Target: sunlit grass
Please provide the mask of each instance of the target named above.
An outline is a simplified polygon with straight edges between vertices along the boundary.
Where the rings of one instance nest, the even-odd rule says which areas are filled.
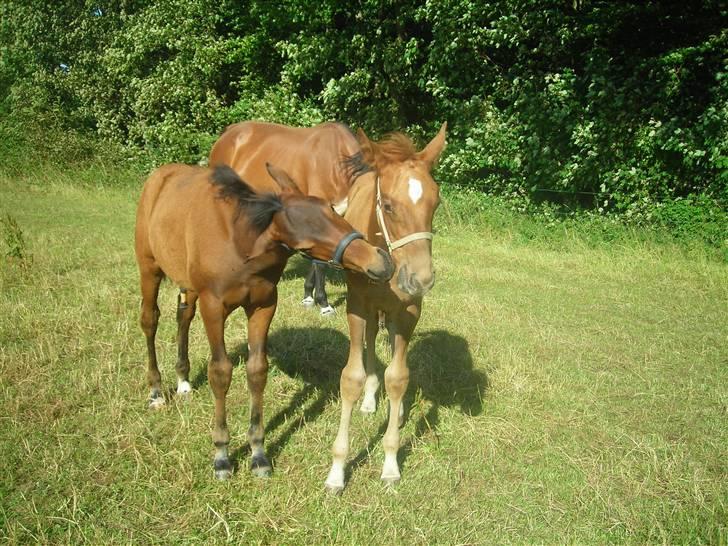
[[[591,246],[576,230],[545,244],[492,225],[462,226],[442,215],[435,245],[437,285],[429,297],[410,352],[409,415],[402,434],[402,482],[393,490],[379,484],[383,406],[372,418],[355,415],[352,430],[352,465],[347,489],[339,499],[326,495],[323,488],[338,420],[338,374],[345,361],[348,342],[340,278],[329,285],[330,300],[338,303],[338,314],[328,320],[300,307],[302,264],[294,258],[280,286],[280,304],[269,338],[272,366],[266,395],[267,447],[276,468],[270,480],[255,480],[246,470],[247,397],[243,365],[236,366],[229,400],[232,449],[240,468],[228,484],[213,480],[211,434],[212,403],[205,371],[209,351],[199,319],[193,323],[190,346],[195,392],[189,401],[173,400],[166,411],[151,414],[146,408],[145,348],[138,322],[139,299],[131,233],[138,190],[128,180],[115,189],[115,172],[78,175],[63,172],[22,179],[0,178],[0,215],[10,214],[21,228],[31,263],[3,260],[0,274],[0,539],[12,542],[113,543],[180,542],[405,544],[562,543],[725,543],[728,538],[726,447],[728,443],[728,274],[724,265],[707,254],[634,238]],[[163,314],[158,340],[165,386],[174,387],[174,286],[164,283],[160,303]],[[237,363],[246,352],[243,313],[235,313],[227,323],[227,343]],[[385,338],[380,339],[378,355],[386,359]]]

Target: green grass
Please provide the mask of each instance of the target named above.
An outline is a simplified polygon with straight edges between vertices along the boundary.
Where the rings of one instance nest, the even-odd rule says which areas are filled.
[[[371,417],[355,414],[352,429],[352,467],[347,488],[341,497],[328,497],[323,487],[338,419],[338,376],[348,349],[341,279],[328,286],[340,312],[331,320],[300,308],[303,263],[293,259],[280,285],[280,304],[270,335],[271,371],[266,395],[267,447],[276,468],[270,480],[255,480],[246,469],[247,398],[243,365],[236,366],[228,406],[233,451],[240,468],[228,484],[214,481],[211,462],[212,400],[204,373],[209,351],[199,318],[192,324],[191,339],[192,380],[197,390],[189,401],[174,400],[164,412],[146,410],[145,345],[138,323],[139,299],[131,236],[138,188],[132,175],[98,169],[73,174],[56,171],[23,178],[0,176],[0,217],[10,214],[23,233],[25,259],[9,259],[0,239],[0,541],[14,543],[269,543],[282,544],[723,543],[728,542],[728,270],[712,253],[630,236],[596,244],[574,224],[557,237],[537,238],[502,221],[465,221],[466,213],[443,206],[435,246],[438,282],[427,300],[410,353],[409,415],[402,433],[402,482],[392,490],[379,484],[384,408]],[[174,287],[165,282],[161,295],[162,318],[158,342],[165,386],[174,387]],[[246,345],[243,314],[238,312],[228,320],[227,344],[238,363]],[[383,360],[387,351],[382,337],[377,351]]]

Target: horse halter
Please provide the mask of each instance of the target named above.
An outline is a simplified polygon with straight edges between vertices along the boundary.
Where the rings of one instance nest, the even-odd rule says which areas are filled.
[[[342,261],[344,252],[353,241],[357,239],[364,239],[364,237],[359,231],[353,231],[341,239],[335,248],[334,253],[331,259],[327,261],[317,259],[308,254],[308,252],[303,250],[297,251],[289,247],[283,243],[281,243],[284,247],[292,251],[301,253],[300,254],[305,258],[309,260],[314,264],[327,265],[335,269],[343,269]]]
[[[385,224],[381,199],[380,179],[377,175],[376,186],[377,191],[376,202],[376,215],[379,226],[390,254],[395,250],[407,244],[417,240],[424,239],[433,240],[433,232],[416,232],[394,241],[392,241]]]

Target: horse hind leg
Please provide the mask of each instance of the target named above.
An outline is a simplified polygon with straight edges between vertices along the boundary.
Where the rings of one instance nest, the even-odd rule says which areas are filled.
[[[197,296],[196,292],[189,290],[181,290],[178,296],[177,321],[178,325],[177,339],[178,347],[178,360],[176,365],[177,381],[177,395],[184,395],[193,391],[189,379],[190,363],[188,355],[188,345],[190,324],[195,315]]]
[[[157,302],[159,287],[164,274],[159,268],[149,267],[141,270],[140,280],[142,297],[141,314],[140,324],[146,338],[148,357],[147,374],[147,382],[150,390],[149,409],[161,409],[166,403],[161,388],[161,376],[158,366],[155,343],[156,334],[160,313]]]

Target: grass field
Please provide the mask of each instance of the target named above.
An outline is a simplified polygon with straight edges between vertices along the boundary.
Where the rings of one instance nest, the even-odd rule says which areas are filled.
[[[142,543],[395,544],[613,543],[724,544],[728,543],[728,271],[725,264],[698,251],[628,239],[594,247],[573,230],[549,246],[521,240],[503,227],[461,225],[444,206],[434,248],[439,281],[428,298],[410,353],[409,411],[402,437],[402,482],[391,490],[379,484],[385,412],[381,404],[375,416],[354,415],[349,485],[340,498],[327,495],[323,487],[338,419],[338,376],[348,349],[341,278],[330,285],[330,298],[340,312],[327,320],[300,307],[303,263],[293,258],[280,285],[280,305],[270,335],[271,373],[266,393],[267,449],[275,465],[271,479],[255,480],[247,470],[247,398],[243,365],[236,365],[229,401],[232,448],[238,469],[231,482],[213,480],[211,439],[212,402],[205,371],[209,351],[199,318],[190,331],[194,392],[190,400],[173,399],[164,412],[146,410],[145,345],[138,323],[139,299],[131,233],[138,190],[128,180],[116,187],[112,171],[102,175],[107,184],[77,183],[66,173],[12,179],[0,176],[0,210],[4,239],[12,241],[8,213],[22,231],[24,259],[4,258],[0,267],[0,541],[12,543]],[[164,383],[174,387],[175,288],[166,282],[161,295],[162,320],[158,340]],[[245,353],[245,323],[239,311],[228,320],[227,344],[238,364]],[[377,354],[385,359],[385,339],[381,338]]]

